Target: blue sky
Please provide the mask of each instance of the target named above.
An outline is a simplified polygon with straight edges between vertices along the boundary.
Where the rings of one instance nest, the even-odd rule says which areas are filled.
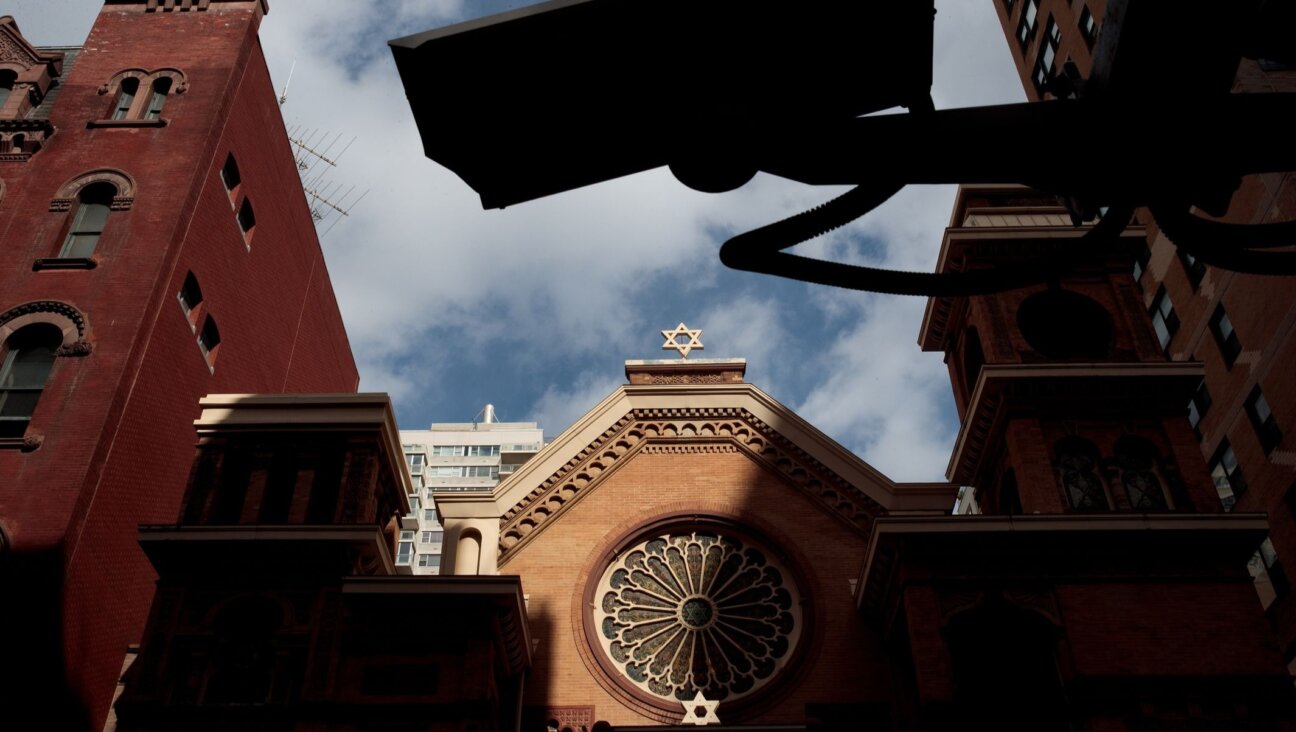
[[[726,270],[716,255],[726,237],[824,202],[840,191],[809,187],[762,175],[737,191],[716,195],[696,193],[660,169],[498,211],[483,211],[475,194],[452,174],[424,157],[386,40],[530,3],[502,0],[374,3],[351,0],[273,0],[260,34],[272,75],[281,89],[295,60],[285,122],[357,138],[330,179],[370,193],[322,242],[362,377],[361,389],[391,392],[402,428],[423,429],[432,421],[468,421],[489,401],[504,420],[537,420],[551,438],[623,381],[624,359],[665,357],[659,332],[682,321],[703,331],[704,357],[746,357],[749,380],[897,480],[941,480],[957,426],[942,356],[920,353],[916,342],[924,301],[844,291]],[[991,0],[937,2],[933,97],[941,108],[1024,100]],[[798,253],[931,271],[953,200],[953,187],[909,187],[876,213],[797,249]],[[83,40],[101,4],[96,0],[8,0],[4,12],[14,15],[25,34],[39,45],[77,45]]]

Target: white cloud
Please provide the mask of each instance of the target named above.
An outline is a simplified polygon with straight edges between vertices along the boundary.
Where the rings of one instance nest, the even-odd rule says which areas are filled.
[[[372,4],[342,0],[273,0],[260,37],[278,90],[297,61],[284,114],[286,123],[357,139],[329,178],[371,192],[323,241],[332,278],[362,373],[362,389],[388,389],[417,424],[447,419],[456,391],[443,374],[466,364],[528,361],[543,369],[560,362],[577,376],[551,371],[547,388],[514,403],[534,403],[533,414],[552,433],[591,407],[623,379],[619,371],[594,371],[590,364],[614,363],[605,354],[633,357],[657,350],[656,331],[678,322],[654,322],[663,281],[697,302],[667,303],[701,315],[709,355],[747,356],[754,381],[774,393],[799,395],[804,416],[896,478],[933,480],[942,473],[952,439],[947,377],[938,355],[921,354],[915,344],[923,303],[917,298],[878,297],[819,287],[793,301],[776,300],[762,275],[750,275],[742,292],[720,292],[718,259],[719,233],[745,231],[817,205],[840,191],[803,186],[762,175],[737,192],[712,196],[689,191],[662,169],[498,211],[482,211],[476,195],[454,175],[426,159],[385,41],[450,22],[466,10],[461,0]],[[934,97],[939,108],[1020,101],[1024,98],[992,5],[940,0],[935,20]],[[796,250],[803,254],[931,272],[952,201],[952,187],[911,187],[859,222]],[[10,0],[21,27],[39,43],[79,43],[100,5],[98,0],[69,0],[52,14],[48,0]],[[797,351],[787,345],[808,319],[836,330],[823,342]],[[565,334],[556,354],[553,333]]]

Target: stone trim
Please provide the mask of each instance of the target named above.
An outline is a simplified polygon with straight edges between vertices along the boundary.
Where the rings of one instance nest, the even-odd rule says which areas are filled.
[[[84,317],[75,307],[59,301],[33,301],[9,309],[0,313],[0,343],[4,342],[12,333],[29,324],[39,322],[48,323],[60,328],[63,333],[63,343],[55,353],[59,357],[70,356],[76,357],[88,355],[93,351],[93,347],[87,336],[88,326]]]
[[[738,408],[667,408],[659,409],[636,409],[621,419],[501,517],[497,560],[501,564],[558,514],[585,495],[604,478],[640,450],[653,450],[658,454],[742,452],[779,475],[861,535],[867,535],[874,519],[885,514],[885,508],[746,410]]]
[[[116,193],[109,208],[114,211],[129,210],[133,204],[136,187],[134,180],[126,172],[112,168],[101,168],[80,174],[65,182],[50,201],[49,212],[65,212],[70,211],[80,191],[85,187],[95,183],[106,182],[114,186]]]

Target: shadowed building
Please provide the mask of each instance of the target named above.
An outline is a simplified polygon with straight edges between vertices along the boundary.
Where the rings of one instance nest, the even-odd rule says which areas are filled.
[[[1152,317],[1159,347],[1168,361],[1201,363],[1205,378],[1183,404],[1226,510],[1268,513],[1272,532],[1250,561],[1261,599],[1281,640],[1289,667],[1296,675],[1296,602],[1287,573],[1296,565],[1296,382],[1289,376],[1296,371],[1296,288],[1290,278],[1240,273],[1211,267],[1176,247],[1155,225],[1147,226],[1147,246],[1133,269],[1142,303]],[[1051,99],[1068,62],[1074,65],[1073,78],[1089,78],[1108,18],[1108,0],[992,0],[1029,99]],[[1290,172],[1244,177],[1221,221],[1257,224],[1296,219],[1296,175]],[[1235,93],[1296,92],[1296,66],[1273,59],[1241,59],[1230,87]],[[1120,11],[1120,32],[1157,32],[1159,16],[1194,10],[1122,2],[1111,4]],[[1032,138],[1058,155],[1083,155],[1087,146],[1102,146],[1103,130],[1090,139],[1061,139],[1040,128]],[[1284,131],[1259,127],[1253,132],[1279,146],[1290,144]],[[1273,23],[1267,35],[1291,43],[1291,24]],[[1181,58],[1166,61],[1166,77],[1182,76]],[[1289,3],[1260,3],[1265,9],[1292,15]],[[1184,162],[1191,168],[1191,146],[1186,146]]]
[[[139,642],[156,578],[136,540],[137,525],[175,521],[193,453],[192,426],[200,396],[212,392],[354,391],[358,376],[256,35],[267,3],[255,0],[112,0],[103,7],[83,47],[33,49],[11,17],[0,18],[0,565],[1,727],[37,718],[46,729],[102,729],[128,645]],[[275,481],[279,474],[258,458],[248,465],[255,481]]]

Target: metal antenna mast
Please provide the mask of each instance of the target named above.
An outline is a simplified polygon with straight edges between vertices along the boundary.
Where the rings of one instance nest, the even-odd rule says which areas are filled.
[[[341,218],[350,216],[350,210],[368,194],[368,188],[355,197],[355,187],[351,186],[339,195],[343,185],[325,179],[330,168],[337,168],[338,160],[356,140],[354,136],[336,153],[332,152],[342,137],[340,133],[330,139],[329,133],[314,129],[307,129],[301,124],[288,130],[288,138],[293,147],[293,154],[301,179],[304,192],[308,199],[311,215],[318,230],[327,220],[329,225],[319,234],[322,239]],[[278,99],[279,105],[283,106],[288,98],[288,90],[295,68],[295,59],[282,92]],[[321,161],[326,166],[316,170]]]

